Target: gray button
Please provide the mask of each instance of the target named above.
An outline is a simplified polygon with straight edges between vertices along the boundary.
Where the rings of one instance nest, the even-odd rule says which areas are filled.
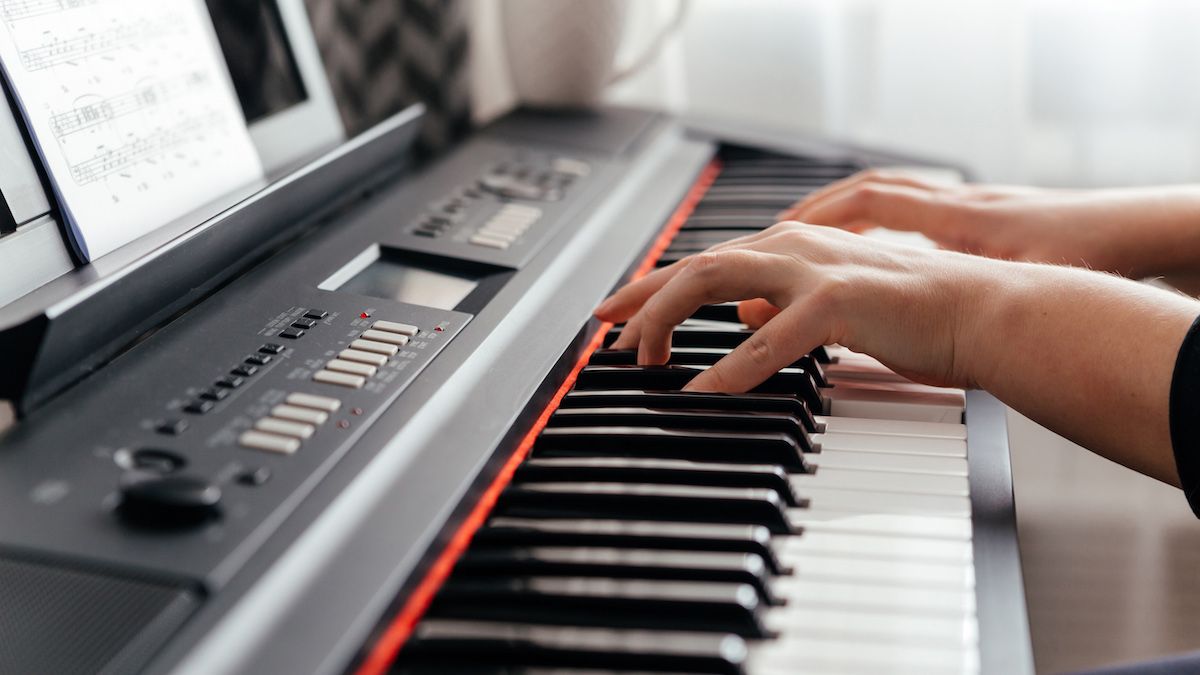
[[[326,370],[320,370],[313,377],[314,381],[356,389],[363,387],[366,381],[365,377]]]
[[[394,356],[399,350],[397,346],[381,342],[364,339],[357,339],[350,343],[350,348],[361,351],[368,352],[390,356]]]
[[[286,399],[287,404],[324,411],[330,413],[335,412],[339,409],[341,404],[340,400],[331,397],[297,392],[293,392],[288,395]]]
[[[249,430],[242,433],[239,438],[239,443],[242,447],[284,454],[293,454],[300,448],[300,440],[255,430]]]

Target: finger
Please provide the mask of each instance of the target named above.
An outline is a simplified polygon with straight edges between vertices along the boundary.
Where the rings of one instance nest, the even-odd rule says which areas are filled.
[[[881,170],[867,170],[838,181],[811,193],[777,215],[777,219],[790,219],[803,220],[802,215],[805,210],[814,206],[819,202],[833,198],[865,184],[874,183],[909,187],[933,192],[943,188],[942,186],[922,180],[901,172]]]
[[[693,314],[700,305],[760,297],[770,300],[778,297],[788,282],[787,273],[782,267],[787,259],[774,254],[741,248],[702,254],[694,257],[692,264],[669,282],[643,306],[638,315],[641,319],[638,364],[664,364],[669,355],[671,333],[674,327]]]
[[[622,328],[618,337],[609,347],[613,349],[633,349],[637,347],[640,341],[641,333],[641,317],[640,314],[631,318]]]
[[[680,260],[666,267],[657,269],[638,280],[627,284],[600,304],[594,311],[594,315],[602,320],[619,323],[627,320],[636,313],[649,298],[689,264],[691,257]]]
[[[600,304],[594,311],[594,315],[602,320],[617,323],[629,320],[644,304],[646,300],[689,264],[694,256],[689,256],[663,268],[657,269],[641,279],[626,285]],[[790,226],[790,223],[778,223],[761,231],[739,237],[710,247],[706,252],[721,251],[751,244],[777,233],[782,226]]]
[[[837,197],[805,211],[806,222],[837,227],[845,226],[861,230],[868,224],[894,230],[919,232],[935,237],[942,234],[961,214],[961,205],[951,205],[930,192],[909,187],[872,184],[848,191]]]
[[[752,328],[758,328],[780,313],[779,309],[764,299],[759,299],[746,300],[739,303],[737,311],[739,320]]]
[[[766,323],[734,350],[692,380],[684,387],[684,391],[699,391],[741,393],[752,389],[817,346],[825,343],[828,333],[821,320],[809,316],[796,304]]]

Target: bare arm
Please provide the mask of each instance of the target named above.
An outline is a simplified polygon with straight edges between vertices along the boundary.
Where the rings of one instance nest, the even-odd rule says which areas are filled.
[[[860,173],[808,196],[780,215],[784,218],[857,231],[872,227],[923,232],[945,248],[998,258],[1073,265],[1117,273],[1132,278],[1200,272],[1200,185],[1084,190],[1058,190],[986,185],[937,185],[895,172],[877,170]]]
[[[1070,268],[998,261],[944,251],[929,251],[879,242],[832,229],[782,222],[764,232],[729,243],[656,272],[618,292],[596,310],[601,319],[629,322],[616,347],[638,347],[640,363],[663,363],[668,356],[671,330],[702,304],[763,298],[749,305],[762,325],[750,339],[688,385],[696,390],[745,391],[820,344],[838,343],[875,357],[896,370],[922,382],[985,389],[1050,428],[1108,458],[1169,483],[1179,485],[1169,435],[1168,404],[1174,360],[1189,326],[1200,312],[1200,302],[1109,275]]]

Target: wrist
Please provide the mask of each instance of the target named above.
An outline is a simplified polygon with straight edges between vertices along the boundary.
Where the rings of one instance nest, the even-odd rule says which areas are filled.
[[[1039,280],[1048,266],[963,256],[956,273],[946,280],[952,285],[954,316],[953,346],[951,351],[954,379],[968,388],[990,390],[1003,368],[1003,346],[1010,327],[1027,323],[1026,315],[1033,307],[1039,294],[1044,295],[1046,289]]]

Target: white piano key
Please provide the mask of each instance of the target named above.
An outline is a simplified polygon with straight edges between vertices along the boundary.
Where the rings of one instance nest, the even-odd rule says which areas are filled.
[[[969,589],[974,587],[974,567],[969,563],[895,558],[871,558],[847,556],[819,555],[789,551],[780,551],[780,561],[794,567],[792,578],[818,580],[839,580],[850,583],[888,584],[955,589]]]
[[[843,433],[910,436],[957,439],[962,440],[966,439],[966,425],[959,423],[942,423],[845,417],[816,416],[814,420],[824,425],[826,433]]]
[[[805,554],[859,557],[866,556],[877,558],[902,558],[924,560],[936,560],[950,563],[963,564],[970,563],[973,558],[973,548],[970,539],[954,539],[822,531],[814,529],[808,529],[798,535],[772,539],[772,547],[781,556],[795,556],[802,561]]]
[[[794,675],[799,672],[809,675],[971,675],[980,671],[978,648],[974,645],[952,646],[937,646],[907,643],[874,643],[843,636],[809,635],[802,631],[782,635],[779,639],[755,643],[750,649],[746,663],[746,672],[752,675]]]
[[[851,470],[821,467],[813,474],[797,474],[789,477],[789,481],[797,493],[803,495],[810,488],[821,488],[835,490],[851,490],[941,495],[969,496],[969,486],[967,476],[961,476],[879,471]]]
[[[824,606],[902,611],[960,616],[969,616],[975,614],[975,591],[968,588],[933,588],[808,579],[791,577],[779,577],[771,583],[772,590],[780,597],[795,603],[811,606]]]
[[[876,381],[864,379],[846,378],[844,379],[827,375],[827,379],[832,387],[836,388],[878,391],[890,391],[911,393],[915,394],[954,395],[965,398],[965,391],[961,389],[941,387],[913,382],[909,380],[893,381]]]
[[[811,440],[830,450],[871,452],[876,453],[896,453],[922,455],[935,455],[954,458],[966,457],[966,440],[912,436],[862,434],[843,432],[828,432],[812,435]]]
[[[973,619],[959,616],[939,616],[924,614],[809,607],[799,603],[771,609],[763,619],[769,629],[781,632],[795,631],[805,635],[828,635],[859,636],[876,641],[913,641],[961,648],[971,646],[973,637],[968,626]]]
[[[862,362],[853,360],[847,361],[843,360],[836,363],[826,365],[823,369],[826,376],[830,381],[854,381],[900,383],[908,383],[910,380],[876,363]]]
[[[965,457],[952,457],[875,452],[846,451],[827,448],[823,445],[820,452],[810,453],[805,456],[806,460],[815,465],[829,468],[850,469],[966,476],[969,467]]]
[[[829,489],[806,486],[800,496],[810,499],[812,508],[825,510],[848,511],[935,516],[968,516],[970,512],[970,503],[968,497],[939,495],[891,493],[880,493],[864,491]]]
[[[830,415],[837,417],[853,417],[928,422],[961,423],[965,399],[959,394],[894,392],[835,387],[827,390]]]
[[[835,363],[845,360],[860,360],[865,362],[869,361],[879,365],[879,367],[887,369],[884,365],[875,358],[862,353],[852,351],[847,348],[840,345],[825,345],[825,352],[833,359]]]
[[[815,508],[797,508],[788,510],[788,520],[795,527],[801,528],[806,532],[826,532],[865,533],[904,537],[940,538],[969,541],[972,535],[971,521],[966,517],[952,517],[853,512]]]

